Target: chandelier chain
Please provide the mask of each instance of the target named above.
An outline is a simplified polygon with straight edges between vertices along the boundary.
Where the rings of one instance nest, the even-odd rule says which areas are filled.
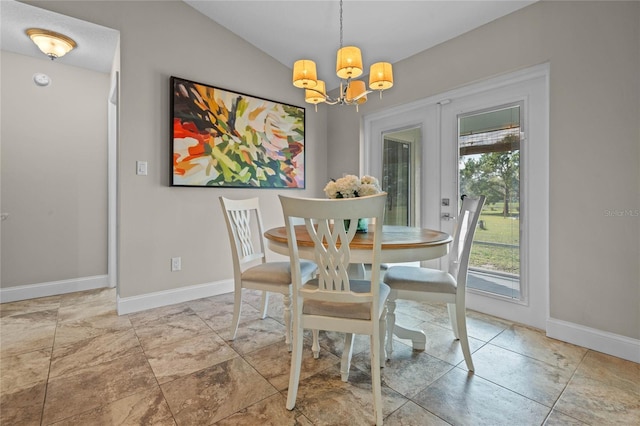
[[[340,43],[339,45],[341,49],[343,46],[343,2],[344,1],[340,0],[340,4],[339,7],[340,7],[339,11],[340,35]]]

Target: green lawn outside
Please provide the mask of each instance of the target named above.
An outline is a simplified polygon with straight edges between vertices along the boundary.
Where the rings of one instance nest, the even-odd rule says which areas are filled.
[[[488,270],[504,272],[517,275],[520,273],[519,268],[519,252],[517,248],[512,249],[501,247],[492,247],[474,243],[472,250],[470,261],[470,266]]]
[[[490,205],[485,205],[479,220],[483,221],[476,231],[470,261],[470,266],[486,269],[506,272],[519,275],[519,216],[518,203],[510,204],[510,217],[503,217],[503,206],[501,202]],[[484,242],[512,245],[517,247],[492,246],[477,243]]]

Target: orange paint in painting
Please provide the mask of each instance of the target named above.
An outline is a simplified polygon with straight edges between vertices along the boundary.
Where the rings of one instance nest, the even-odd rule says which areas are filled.
[[[190,170],[197,165],[189,162],[195,158],[206,156],[205,144],[213,142],[211,135],[207,133],[198,131],[198,130],[194,123],[190,122],[183,123],[177,117],[174,121],[174,139],[181,139],[189,138],[197,140],[197,144],[187,148],[189,155],[186,156],[180,159],[180,153],[174,153],[174,159],[173,163],[174,167],[174,173],[183,176]]]
[[[253,121],[254,120],[267,108],[263,107],[260,107],[255,109],[249,113],[249,120]]]
[[[211,136],[209,133],[199,131],[194,123],[190,122],[182,123],[179,118],[174,118],[174,138],[178,139],[190,137],[196,139],[200,144],[209,143]]]
[[[248,152],[244,151],[241,151],[240,153],[243,159],[246,163],[251,165],[253,162]]]

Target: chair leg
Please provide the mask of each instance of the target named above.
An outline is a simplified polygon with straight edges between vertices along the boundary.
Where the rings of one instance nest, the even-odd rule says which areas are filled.
[[[388,299],[386,305],[387,309],[386,320],[386,359],[390,359],[393,351],[393,335],[395,324],[395,315],[396,303],[395,299]]]
[[[263,291],[261,302],[261,319],[265,319],[267,315],[269,296],[269,292],[267,291]]]
[[[319,339],[319,330],[313,328],[312,333],[313,338],[312,349],[314,359],[318,359],[319,357],[320,350]]]
[[[466,308],[453,305],[457,322],[457,329],[460,342],[463,353],[468,370],[474,372],[474,367],[470,350],[468,337],[466,323]]]
[[[372,380],[373,402],[376,425],[383,425],[383,419],[382,402],[381,393],[381,360],[379,356],[382,344],[378,336],[383,334],[381,333],[377,336],[375,333],[370,336],[370,352],[371,374]]]
[[[456,313],[456,305],[453,303],[448,303],[447,305],[450,321],[454,336],[456,340],[460,339],[459,331],[457,322]]]
[[[286,330],[285,339],[285,343],[287,346],[289,352],[293,351],[292,350],[292,340],[291,342],[292,326],[291,305],[292,299],[290,294],[284,294],[283,300],[284,308],[284,319]]]
[[[237,332],[242,304],[242,288],[236,287],[234,294],[234,308],[231,329],[231,336],[230,340],[235,340]]]
[[[289,384],[287,394],[286,408],[289,410],[293,410],[295,406],[296,401],[301,369],[303,346],[303,328],[297,325],[293,328],[293,349],[291,355],[291,362]]]
[[[384,345],[386,333],[387,309],[386,304],[382,308],[381,315],[379,321],[379,334],[378,338],[379,350],[380,354],[379,355],[380,368],[384,368],[385,362],[387,358],[386,356],[385,343]]]
[[[350,369],[350,365],[353,351],[353,333],[345,333],[344,347],[341,362],[341,378],[343,382],[347,382],[349,374]]]

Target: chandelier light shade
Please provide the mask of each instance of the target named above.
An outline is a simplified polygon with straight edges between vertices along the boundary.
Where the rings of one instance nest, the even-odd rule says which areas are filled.
[[[305,90],[305,100],[307,103],[316,104],[320,103],[325,102],[326,98],[326,93],[325,82],[321,80],[317,80],[316,84],[312,90],[308,89]]]
[[[382,91],[391,88],[393,85],[393,80],[392,65],[387,62],[379,62],[371,65],[369,77],[369,88],[372,90],[377,90]]]
[[[336,70],[337,76],[342,79],[356,78],[363,74],[363,70],[361,50],[357,47],[353,46],[347,46],[339,49],[337,53]]]
[[[293,76],[293,86],[300,88],[308,88],[315,87],[317,80],[316,65],[314,61],[310,60],[306,60],[302,59],[304,60],[299,60],[294,63]]]
[[[340,80],[340,90],[338,98],[327,96],[325,82],[317,79],[316,66],[314,61],[306,59],[296,60],[293,67],[293,86],[305,89],[305,101],[315,105],[317,111],[318,103],[326,103],[330,105],[354,105],[357,111],[359,105],[364,104],[367,100],[367,95],[377,89],[382,97],[382,92],[392,87],[394,82],[393,78],[392,65],[387,62],[379,62],[371,65],[369,75],[369,91],[367,89],[364,81],[354,79],[362,75],[364,71],[361,50],[355,46],[343,46],[343,0],[340,0],[340,46],[337,52],[336,61],[336,74]]]
[[[43,29],[31,28],[26,30],[26,33],[30,38],[42,52],[53,60],[53,59],[61,57],[73,50],[77,45],[75,41],[65,35]]]
[[[365,82],[361,80],[352,80],[346,91],[346,98],[347,102],[351,103],[355,103],[359,105],[365,103],[367,100],[367,93]]]

